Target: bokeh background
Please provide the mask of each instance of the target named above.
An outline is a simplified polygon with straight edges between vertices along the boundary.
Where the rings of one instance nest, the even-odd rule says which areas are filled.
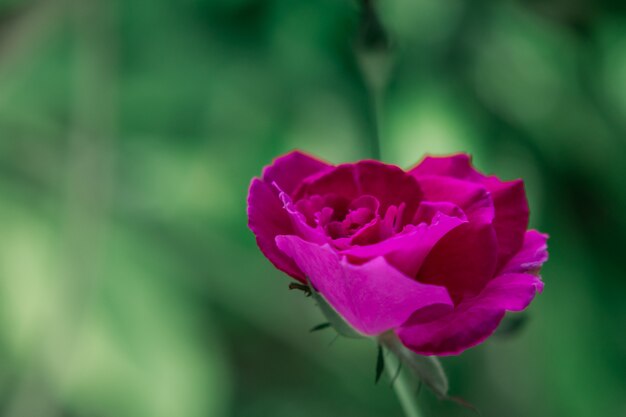
[[[0,415],[10,417],[238,417],[401,416],[401,410],[387,381],[374,386],[375,345],[334,338],[332,330],[312,334],[307,330],[324,320],[309,298],[287,289],[288,280],[263,258],[246,226],[245,202],[249,180],[277,155],[298,147],[335,163],[370,157],[373,122],[367,80],[386,86],[381,102],[382,160],[408,168],[427,153],[471,152],[478,168],[508,179],[524,177],[532,210],[531,225],[549,233],[551,258],[544,269],[545,290],[531,306],[526,323],[515,336],[495,337],[458,357],[442,359],[451,380],[451,393],[475,404],[487,416],[626,416],[626,279],[624,275],[626,212],[626,15],[623,2],[599,0],[380,0],[378,11],[389,36],[388,43],[364,33],[357,3],[347,0],[1,0],[0,5]],[[426,416],[469,416],[473,413],[452,403],[440,402],[424,389],[419,396]]]

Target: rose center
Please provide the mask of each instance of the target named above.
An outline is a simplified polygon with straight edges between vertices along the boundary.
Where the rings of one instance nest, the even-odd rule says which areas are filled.
[[[316,195],[305,199],[299,200],[296,204],[298,211],[304,215],[309,226],[322,228],[330,238],[334,240],[351,237],[365,226],[373,222],[378,216],[379,202],[375,197],[368,195],[363,195],[352,201],[349,201],[344,198],[331,194],[323,196]]]

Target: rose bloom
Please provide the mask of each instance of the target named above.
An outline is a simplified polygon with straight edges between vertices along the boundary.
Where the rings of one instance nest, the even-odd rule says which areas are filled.
[[[248,199],[249,225],[262,252],[276,267],[302,283],[310,283],[351,326],[364,335],[375,336],[388,331],[395,332],[403,344],[415,352],[426,355],[454,355],[481,342],[493,333],[507,311],[520,311],[526,308],[543,285],[538,273],[547,258],[546,235],[528,229],[529,209],[522,180],[502,181],[496,177],[484,175],[475,170],[468,155],[461,154],[445,157],[427,157],[409,171],[373,160],[368,160],[335,166],[296,151],[276,159],[272,165],[265,168],[261,178],[252,179]]]

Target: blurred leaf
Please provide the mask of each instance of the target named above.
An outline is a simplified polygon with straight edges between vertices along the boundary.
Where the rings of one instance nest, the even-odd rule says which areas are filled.
[[[217,330],[212,328],[210,314],[202,312],[202,325],[192,318],[199,314],[198,306],[191,302],[184,290],[167,277],[172,267],[171,261],[156,248],[143,239],[112,228],[104,266],[106,278],[98,284],[100,288],[75,332],[71,362],[62,364],[65,368],[61,385],[63,396],[71,405],[85,414],[121,417],[166,417],[174,414],[181,417],[222,416],[225,409],[224,401],[229,396],[229,378]]]

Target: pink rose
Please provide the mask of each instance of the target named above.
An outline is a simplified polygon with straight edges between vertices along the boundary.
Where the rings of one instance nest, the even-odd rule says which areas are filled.
[[[473,169],[469,155],[462,154],[446,157],[429,157],[407,172],[395,166],[371,160],[334,166],[299,152],[293,152],[279,158],[251,183],[248,199],[249,224],[263,253],[276,267],[303,283],[309,282],[352,327],[362,334],[373,336],[393,330],[404,345],[415,352],[426,355],[448,355],[457,354],[481,342],[493,333],[507,311],[520,311],[526,308],[543,285],[538,274],[547,257],[546,236],[534,230],[527,230],[529,211],[522,180],[502,181],[494,176],[486,176]]]

